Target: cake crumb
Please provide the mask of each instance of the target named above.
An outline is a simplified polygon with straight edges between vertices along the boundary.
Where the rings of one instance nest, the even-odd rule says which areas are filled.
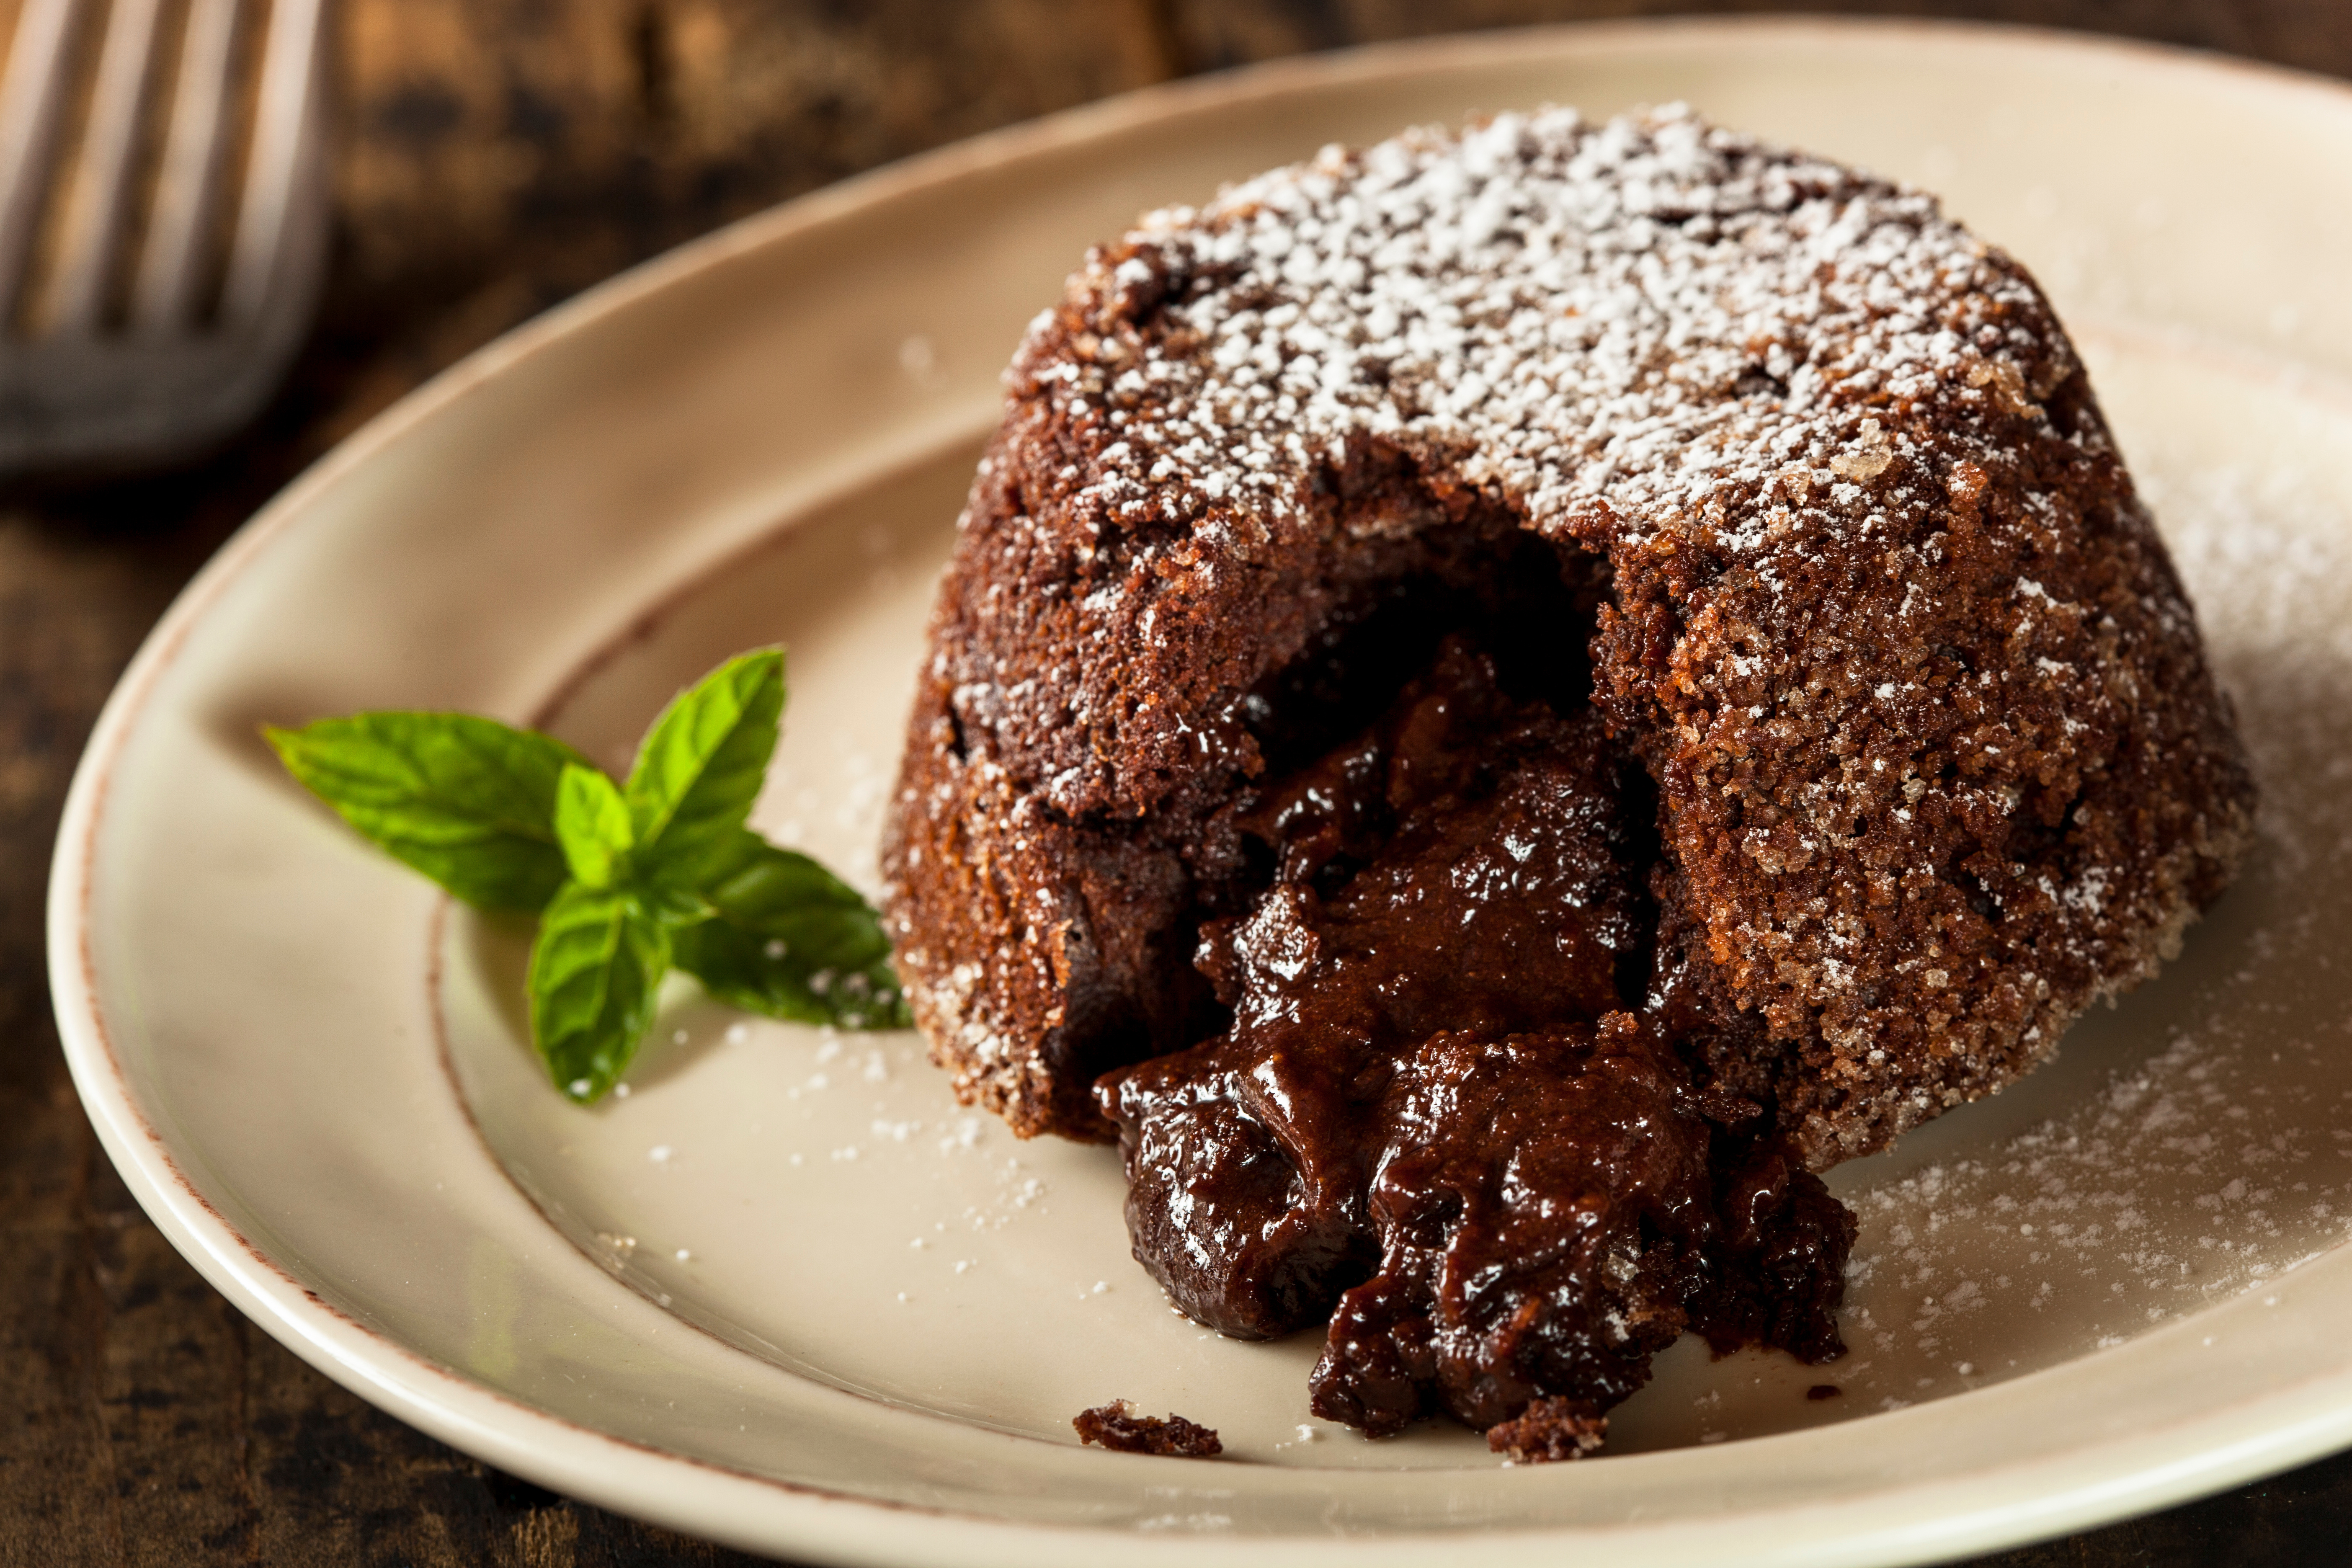
[[[1562,1397],[1548,1397],[1532,1400],[1520,1416],[1491,1426],[1486,1433],[1487,1447],[1514,1464],[1544,1463],[1581,1458],[1601,1447],[1607,1430],[1607,1417],[1591,1414],[1590,1407]]]
[[[1072,1421],[1083,1443],[1121,1452],[1182,1458],[1214,1458],[1223,1451],[1217,1431],[1172,1414],[1165,1418],[1136,1415],[1131,1401],[1118,1400],[1084,1411]]]

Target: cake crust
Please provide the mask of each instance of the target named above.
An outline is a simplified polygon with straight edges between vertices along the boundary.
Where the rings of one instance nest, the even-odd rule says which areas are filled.
[[[2151,973],[2226,880],[2249,831],[2253,793],[2228,707],[2209,676],[2191,610],[2110,438],[2075,352],[2025,269],[1942,216],[1932,198],[1667,110],[1597,124],[1549,110],[1324,155],[1143,222],[1090,257],[1023,342],[935,613],[885,857],[888,915],[911,1005],[958,1090],[1028,1134],[1113,1135],[1088,1089],[1097,1076],[1215,1034],[1216,999],[1191,963],[1198,926],[1229,909],[1253,874],[1213,819],[1281,760],[1286,680],[1416,583],[1490,593],[1538,546],[1598,603],[1558,651],[1657,789],[1656,973],[1669,1001],[1711,1021],[1706,1069],[1721,1091],[1748,1097],[1812,1168],[1879,1149],[1900,1131],[2025,1072],[2083,1007]]]

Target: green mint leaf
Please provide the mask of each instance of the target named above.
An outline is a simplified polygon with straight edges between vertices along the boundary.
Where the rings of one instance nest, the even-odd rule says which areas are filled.
[[[860,1028],[903,1028],[911,1022],[878,916],[858,894],[807,856],[772,846],[743,830],[713,853],[714,879],[703,889],[712,916],[674,932],[674,961],[721,1001],[784,1019]]]
[[[864,910],[869,907],[855,889],[805,854],[774,846],[755,830],[740,826],[720,839],[705,862],[701,891],[708,901],[753,921],[809,905]]]
[[[785,695],[782,653],[772,647],[735,658],[716,669],[667,707],[646,737],[625,790],[635,826],[639,873],[652,881],[700,886],[707,879],[706,860],[741,827],[760,790],[779,732]]]
[[[629,808],[618,786],[599,769],[573,764],[565,766],[559,784],[554,817],[557,839],[572,878],[584,886],[603,889],[625,879],[635,837]]]
[[[576,752],[552,738],[468,714],[382,710],[317,721],[297,730],[265,727],[264,734],[293,776],[380,847],[468,902],[484,908],[538,911],[567,879],[566,861],[557,844],[553,823],[558,781],[567,765],[585,763]]]
[[[837,927],[850,921],[813,919],[799,923],[800,941],[764,934],[719,915],[673,932],[675,966],[696,977],[712,996],[730,1005],[784,1020],[863,1029],[904,1028],[912,1019],[886,954],[847,966],[813,961],[808,951],[842,942]]]
[[[658,986],[671,962],[671,943],[666,928],[625,891],[568,884],[546,908],[530,961],[528,983],[533,1041],[556,1084],[575,1101],[592,1102],[607,1091],[626,1068],[652,1020]]]
[[[649,882],[640,879],[631,882],[631,889],[642,907],[672,931],[710,917],[712,910],[708,900],[690,887],[676,884]]]

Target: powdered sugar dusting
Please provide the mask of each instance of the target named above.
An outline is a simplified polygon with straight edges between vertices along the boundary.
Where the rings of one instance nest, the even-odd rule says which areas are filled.
[[[2032,289],[1937,211],[1934,199],[1717,129],[1673,108],[1592,126],[1564,109],[1500,116],[1459,136],[1416,131],[1357,153],[1332,147],[1312,163],[1232,187],[1206,208],[1159,212],[1073,280],[1083,295],[1113,301],[1177,284],[1176,332],[1099,376],[1058,356],[1048,318],[1013,373],[1060,385],[1071,414],[1103,407],[1114,438],[1095,455],[1091,485],[1113,518],[1139,517],[1147,506],[1201,520],[1217,543],[1247,552],[1251,541],[1229,536],[1296,511],[1313,468],[1359,436],[1396,438],[1459,455],[1464,479],[1507,496],[1547,532],[1596,503],[1655,522],[1697,510],[1726,481],[1761,485],[1793,468],[1806,490],[1875,477],[1901,440],[1858,416],[1822,428],[1833,386],[1902,395],[1947,376],[2022,398],[2024,374],[1979,333],[2001,304],[2030,304]]]

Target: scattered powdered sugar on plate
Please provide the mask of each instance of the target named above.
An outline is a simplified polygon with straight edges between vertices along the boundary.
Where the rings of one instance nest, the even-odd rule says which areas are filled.
[[[842,845],[868,846],[879,840],[896,760],[856,746],[835,746],[827,750],[821,767],[793,766],[794,757],[782,756],[772,767],[772,775],[756,820],[774,843],[805,850],[821,850]],[[835,856],[836,874],[862,888],[871,879],[863,858]]]

